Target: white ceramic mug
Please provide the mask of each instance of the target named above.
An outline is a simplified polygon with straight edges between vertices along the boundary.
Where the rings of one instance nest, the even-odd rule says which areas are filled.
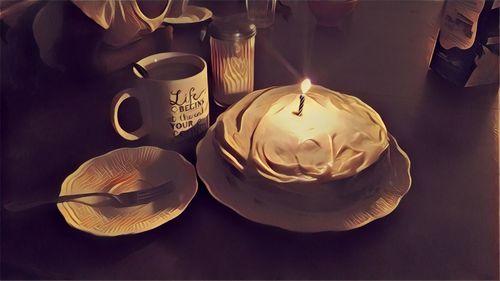
[[[188,143],[192,140],[201,138],[209,126],[209,109],[207,67],[206,62],[196,55],[174,52],[156,54],[145,58],[136,63],[148,71],[149,77],[144,79],[134,67],[134,73],[137,77],[136,87],[123,90],[114,97],[111,107],[111,119],[113,127],[119,135],[128,140],[136,140],[148,135],[155,142],[174,144],[179,143]],[[134,96],[139,102],[143,123],[140,128],[132,132],[128,132],[121,127],[118,117],[118,110],[123,101]]]

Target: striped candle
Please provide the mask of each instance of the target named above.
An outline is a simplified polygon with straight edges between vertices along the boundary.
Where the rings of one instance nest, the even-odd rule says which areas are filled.
[[[304,105],[305,98],[304,94],[301,94],[300,96],[300,100],[299,107],[297,115],[300,116],[302,115],[302,113]]]
[[[301,117],[304,106],[305,100],[305,95],[307,92],[311,87],[311,83],[310,79],[305,79],[301,84],[301,91],[299,107],[297,114],[299,117],[300,115]]]

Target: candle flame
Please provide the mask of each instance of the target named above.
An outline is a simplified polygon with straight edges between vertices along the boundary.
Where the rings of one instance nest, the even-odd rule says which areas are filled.
[[[306,94],[309,89],[310,89],[312,84],[311,85],[311,80],[307,78],[307,79],[304,80],[301,84],[301,88],[302,94]]]

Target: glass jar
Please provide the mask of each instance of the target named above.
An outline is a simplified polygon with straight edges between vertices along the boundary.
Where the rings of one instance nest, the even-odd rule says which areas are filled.
[[[214,89],[213,90],[215,102],[220,106],[225,107],[229,106],[241,99],[245,95],[253,91],[254,85],[254,56],[256,27],[245,19],[232,17],[215,19],[209,26],[212,72]]]

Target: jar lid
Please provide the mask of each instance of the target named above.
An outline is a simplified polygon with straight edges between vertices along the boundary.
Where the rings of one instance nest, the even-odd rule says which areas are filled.
[[[208,31],[211,36],[217,39],[236,41],[234,40],[247,39],[253,37],[256,33],[256,26],[250,23],[246,18],[238,17],[227,17],[223,18],[219,18],[215,19],[210,23]]]

